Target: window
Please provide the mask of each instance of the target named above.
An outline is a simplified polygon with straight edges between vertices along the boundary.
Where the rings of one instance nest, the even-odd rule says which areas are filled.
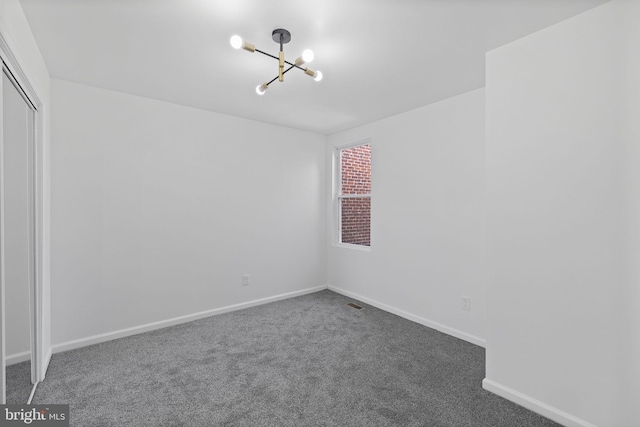
[[[371,145],[367,143],[338,148],[336,152],[336,162],[337,178],[336,193],[338,228],[337,226],[338,243],[366,247],[370,247],[371,190]]]

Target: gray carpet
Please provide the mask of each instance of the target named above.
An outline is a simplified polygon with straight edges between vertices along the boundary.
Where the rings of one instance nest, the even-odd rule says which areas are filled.
[[[317,293],[273,303],[54,355],[45,381],[38,386],[33,403],[70,403],[72,426],[452,426],[521,427],[558,425],[484,390],[480,386],[484,375],[484,349],[361,303],[366,309],[358,310],[345,305],[353,300],[327,290]]]
[[[31,383],[31,361],[20,362],[6,367],[6,404],[23,404],[27,403],[29,397],[33,386]]]

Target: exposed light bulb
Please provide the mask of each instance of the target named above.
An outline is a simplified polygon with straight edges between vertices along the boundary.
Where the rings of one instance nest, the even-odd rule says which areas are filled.
[[[309,49],[307,49],[303,51],[302,55],[295,60],[295,65],[297,66],[301,66],[306,63],[311,62],[314,58],[314,52]]]
[[[309,68],[307,68],[304,70],[305,74],[306,74],[313,78],[314,78],[314,80],[318,82],[322,80],[323,77],[322,72],[318,71],[315,71]]]
[[[259,95],[264,95],[264,94],[267,88],[268,90],[268,85],[265,83],[261,84],[263,85],[258,85],[256,88],[256,93]]]
[[[240,49],[243,45],[243,41],[241,37],[237,35],[235,35],[230,38],[230,42],[231,46],[235,49]]]
[[[302,54],[302,58],[305,63],[309,63],[313,61],[314,57],[314,54],[312,50],[308,49],[305,49]]]

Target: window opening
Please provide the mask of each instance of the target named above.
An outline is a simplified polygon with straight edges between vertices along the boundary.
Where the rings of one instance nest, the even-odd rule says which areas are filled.
[[[371,148],[370,143],[338,149],[339,170],[338,191],[337,198],[338,202],[339,234],[339,243],[370,247],[371,205]]]

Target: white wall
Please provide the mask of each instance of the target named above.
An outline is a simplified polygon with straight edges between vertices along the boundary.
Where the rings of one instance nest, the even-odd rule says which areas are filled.
[[[48,71],[36,44],[18,0],[0,0],[0,32],[14,55],[36,93],[42,103],[39,116],[42,133],[36,140],[37,148],[39,155],[37,169],[42,173],[38,178],[43,206],[42,216],[38,221],[42,231],[43,243],[42,257],[43,311],[43,345],[47,352],[50,347],[49,309],[50,289],[50,145],[50,81]],[[44,365],[39,368],[44,372],[46,360],[42,360]]]
[[[638,63],[631,69],[628,55],[640,49],[640,37],[627,37],[640,21],[637,3],[623,0],[612,2],[493,51],[487,54],[487,135],[486,158],[487,230],[487,362],[485,387],[567,425],[639,426],[637,322],[638,300],[638,251],[632,252],[628,242],[638,240],[638,180],[629,181],[630,176],[638,176],[638,115],[629,115],[629,102],[638,105]],[[636,159],[629,161],[630,148],[636,151]]]
[[[328,252],[328,282],[332,288],[406,317],[478,344],[483,345],[484,293],[484,89],[479,89],[447,100],[330,136],[328,140],[328,170],[332,170],[330,158],[335,147],[371,137],[372,153],[372,236],[371,251],[367,252],[330,245]],[[461,310],[461,299],[463,295],[473,298],[471,312]],[[331,204],[331,176],[327,178],[328,204]],[[328,210],[328,232],[330,237],[333,215]]]
[[[52,232],[52,342],[57,345],[191,314],[325,285],[324,193],[325,136],[285,128],[53,79]],[[241,287],[241,275],[251,274],[251,285]]]

